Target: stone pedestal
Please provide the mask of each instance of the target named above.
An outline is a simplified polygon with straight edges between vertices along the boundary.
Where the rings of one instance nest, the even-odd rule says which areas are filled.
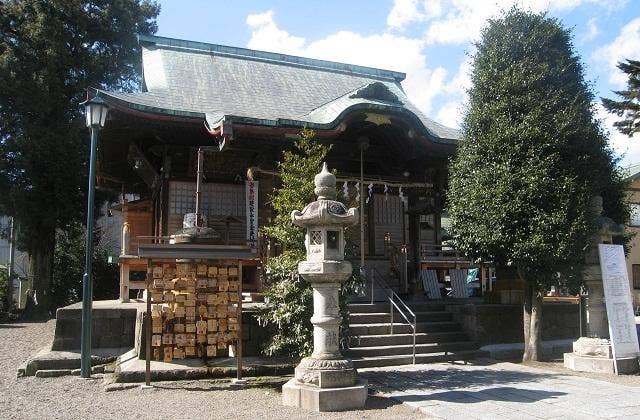
[[[608,339],[592,338],[582,337],[573,343],[573,353],[564,353],[564,367],[577,371],[603,373],[615,374],[615,368],[611,345]],[[617,358],[618,374],[630,374],[638,372],[639,369],[638,358],[633,357],[631,358]]]
[[[365,406],[367,395],[367,381],[363,379],[358,379],[352,386],[331,388],[321,388],[309,385],[301,384],[295,378],[288,381],[282,388],[282,397],[283,405],[299,407],[305,409],[316,412],[331,411],[340,411],[361,409]]]

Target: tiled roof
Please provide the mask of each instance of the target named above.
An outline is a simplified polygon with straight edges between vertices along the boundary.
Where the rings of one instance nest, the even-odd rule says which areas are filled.
[[[145,91],[140,93],[99,92],[104,98],[142,111],[199,118],[204,118],[211,127],[217,127],[224,120],[274,126],[305,126],[320,129],[332,128],[340,123],[339,117],[351,108],[404,114],[416,120],[434,141],[450,143],[459,138],[459,131],[438,124],[426,117],[409,101],[400,84],[406,75],[398,72],[266,52],[151,36],[139,36],[142,49]],[[372,84],[383,84],[382,90],[390,97],[362,97],[354,93]]]
[[[633,180],[639,177],[640,177],[640,163],[635,163],[637,164],[631,165],[622,169],[622,173],[625,179],[628,180]]]

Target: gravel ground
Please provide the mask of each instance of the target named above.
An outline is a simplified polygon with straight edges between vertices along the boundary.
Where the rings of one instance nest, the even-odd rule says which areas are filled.
[[[138,386],[123,386],[114,391],[106,391],[114,388],[107,377],[97,374],[95,379],[83,379],[73,376],[54,378],[16,377],[16,370],[27,358],[52,341],[55,320],[44,323],[20,323],[0,324],[0,416],[4,419],[84,419],[88,417],[99,419],[155,419],[163,417],[182,419],[211,419],[231,417],[241,417],[249,419],[356,419],[412,419],[424,417],[420,413],[393,400],[375,395],[370,396],[364,410],[339,413],[312,413],[280,405],[281,397],[278,385],[231,389],[224,383],[212,381],[185,381],[158,383],[155,389],[143,390]]]

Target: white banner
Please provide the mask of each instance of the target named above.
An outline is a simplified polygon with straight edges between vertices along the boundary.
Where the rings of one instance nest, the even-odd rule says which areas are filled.
[[[258,235],[258,181],[247,180],[245,186],[246,192],[246,196],[245,200],[246,204],[246,222],[247,230],[246,239],[250,242],[256,242]]]
[[[639,351],[638,339],[626,264],[623,245],[599,244],[599,253],[606,307],[609,326],[610,338],[613,352],[615,359],[639,356]]]

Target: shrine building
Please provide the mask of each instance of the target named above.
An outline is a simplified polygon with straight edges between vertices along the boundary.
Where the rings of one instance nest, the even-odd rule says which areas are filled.
[[[337,172],[337,186],[353,205],[363,207],[363,229],[358,226],[349,234],[357,255],[365,261],[365,267],[374,267],[394,289],[407,293],[420,289],[420,270],[426,267],[470,266],[442,244],[447,233],[442,227],[448,160],[455,152],[459,132],[430,120],[410,101],[401,86],[405,73],[261,51],[152,36],[140,36],[143,76],[141,92],[129,93],[93,89],[89,95],[101,97],[110,108],[105,127],[101,130],[98,158],[98,186],[118,191],[122,197],[140,197],[132,201],[123,200],[113,208],[124,213],[126,243],[121,256],[121,299],[126,300],[143,288],[147,262],[137,254],[139,244],[169,242],[182,231],[185,214],[199,212],[205,225],[216,230],[219,243],[255,247],[255,258],[243,266],[243,291],[260,292],[261,262],[279,252],[278,244],[266,242],[258,233],[274,216],[268,197],[278,185],[278,162],[304,128],[314,130],[318,141],[332,146],[327,158],[328,167]],[[196,210],[196,194],[200,202]]]

